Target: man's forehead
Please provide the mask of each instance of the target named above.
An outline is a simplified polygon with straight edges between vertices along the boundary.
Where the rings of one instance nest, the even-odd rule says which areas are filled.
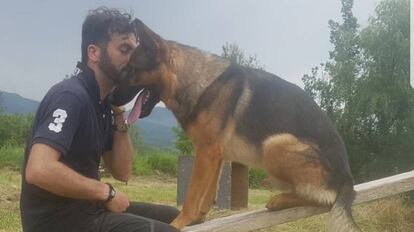
[[[118,44],[121,43],[127,43],[134,47],[134,49],[137,45],[137,42],[138,40],[135,35],[134,33],[121,34],[119,33],[113,33],[111,36],[111,41]]]

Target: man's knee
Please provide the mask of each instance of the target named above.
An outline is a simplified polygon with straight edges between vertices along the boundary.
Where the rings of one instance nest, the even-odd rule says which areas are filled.
[[[129,213],[147,218],[152,219],[166,223],[170,223],[177,217],[180,212],[177,208],[169,206],[148,203],[138,202],[131,202],[131,204],[129,208],[128,208],[126,212]]]

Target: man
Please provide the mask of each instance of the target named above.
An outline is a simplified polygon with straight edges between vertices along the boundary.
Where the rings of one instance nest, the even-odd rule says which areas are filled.
[[[101,156],[107,168],[115,179],[125,182],[130,178],[133,156],[133,151],[122,108],[112,107],[107,103],[106,98],[119,81],[133,51],[137,46],[135,30],[131,23],[131,16],[112,9],[101,7],[89,13],[83,24],[82,33],[82,62],[77,65],[81,72],[77,75],[61,82],[51,88],[42,101],[36,114],[31,140],[27,143],[22,180],[21,211],[23,230],[27,232],[82,231],[164,231],[178,231],[168,224],[178,215],[178,210],[172,207],[130,202],[126,194],[114,189],[111,185],[100,182],[98,170]]]

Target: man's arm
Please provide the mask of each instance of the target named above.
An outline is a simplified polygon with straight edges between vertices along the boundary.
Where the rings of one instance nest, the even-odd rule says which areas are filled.
[[[61,154],[53,148],[47,145],[39,143],[35,143],[32,147],[26,167],[25,177],[28,183],[33,184],[57,195],[70,198],[104,201],[108,197],[109,187],[105,184],[93,179],[82,176],[62,163],[58,161]]]
[[[103,154],[103,158],[106,166],[111,173],[114,178],[121,181],[126,182],[130,179],[132,171],[133,153],[134,152],[130,137],[127,132],[122,132],[115,130],[113,137],[112,150],[108,151]],[[119,124],[123,123],[124,119],[121,109],[114,109],[115,117],[115,124]]]
[[[94,179],[85,177],[58,161],[61,154],[53,148],[47,145],[39,143],[35,143],[32,147],[26,167],[25,174],[26,181],[30,183],[57,195],[69,198],[90,200],[95,201],[104,201],[108,198],[109,192],[109,186]],[[129,205],[129,201],[127,196],[123,193],[118,191],[113,199],[104,206],[110,210],[116,212],[123,212]]]

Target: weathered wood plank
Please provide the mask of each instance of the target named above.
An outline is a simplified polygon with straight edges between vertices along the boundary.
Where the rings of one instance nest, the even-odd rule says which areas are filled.
[[[265,228],[311,216],[323,213],[328,211],[328,208],[306,207],[300,207],[291,209],[274,212],[270,212],[265,209],[238,214],[216,219],[194,226],[187,227],[182,231],[189,232],[231,232],[236,231],[241,232],[245,232],[258,229]],[[414,171],[404,173],[357,185],[354,187],[357,193],[355,204],[366,202],[414,190]]]
[[[356,204],[374,200],[379,199],[390,196],[414,190],[414,171],[404,173],[384,178],[372,181],[357,185],[354,188],[357,194],[354,204]]]

